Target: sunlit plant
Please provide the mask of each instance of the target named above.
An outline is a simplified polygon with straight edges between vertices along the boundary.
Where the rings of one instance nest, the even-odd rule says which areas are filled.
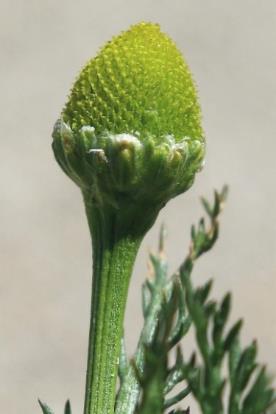
[[[230,310],[231,297],[228,293],[220,303],[209,299],[211,281],[201,287],[195,287],[190,273],[198,257],[213,246],[218,236],[218,218],[226,197],[226,189],[215,193],[214,203],[202,201],[211,225],[206,228],[203,218],[197,228],[193,227],[188,255],[176,273],[168,278],[161,231],[159,253],[151,258],[152,274],[142,287],[144,325],[134,358],[129,361],[124,348],[123,323],[129,284],[136,255],[142,240],[155,221],[159,212],[170,199],[188,190],[204,164],[205,142],[195,85],[186,62],[174,43],[156,24],[140,23],[115,37],[102,48],[96,57],[89,61],[79,75],[53,131],[53,148],[56,159],[62,169],[81,189],[93,245],[93,281],[84,414],[134,414],[189,413],[189,408],[185,406],[185,397],[192,393],[203,414],[260,414],[273,404],[274,393],[264,368],[256,363],[256,342],[242,350],[239,339],[241,320],[229,328],[225,327]],[[195,332],[195,350],[188,359],[183,356],[180,344],[192,325]],[[169,366],[168,355],[175,347],[176,351],[175,363]],[[44,414],[53,413],[48,406],[40,402]],[[228,374],[223,373],[222,364],[227,359],[229,367]],[[66,402],[65,414],[71,414],[70,402]],[[183,389],[175,394],[174,389],[181,382]],[[223,398],[227,386],[229,398]],[[176,408],[182,399],[184,408]]]

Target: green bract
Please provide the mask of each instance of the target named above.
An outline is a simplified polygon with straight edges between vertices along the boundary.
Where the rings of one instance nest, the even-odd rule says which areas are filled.
[[[119,209],[133,205],[155,211],[154,216],[169,199],[187,190],[193,182],[195,174],[201,168],[204,156],[204,140],[200,120],[200,109],[197,101],[196,92],[189,69],[178,49],[169,37],[161,32],[158,25],[149,23],[139,23],[108,42],[94,59],[90,60],[81,72],[73,87],[68,101],[54,129],[53,135],[54,141],[53,146],[56,157],[63,170],[72,178],[91,199],[95,206]]]

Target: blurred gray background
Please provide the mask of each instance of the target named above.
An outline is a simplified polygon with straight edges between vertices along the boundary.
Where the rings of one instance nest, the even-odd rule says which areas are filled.
[[[38,413],[37,396],[47,401],[60,414],[66,398],[70,396],[74,414],[82,413],[89,317],[91,270],[90,242],[79,189],[68,180],[55,163],[50,147],[52,126],[59,115],[73,81],[82,66],[112,36],[141,20],[159,22],[163,30],[170,34],[186,57],[198,85],[208,146],[205,168],[190,191],[169,203],[144,241],[137,260],[130,291],[126,323],[128,353],[132,354],[142,321],[140,307],[140,286],[147,273],[146,261],[149,250],[155,248],[161,222],[165,222],[168,228],[167,251],[172,271],[179,265],[188,249],[190,225],[202,215],[199,195],[211,196],[214,188],[220,189],[225,182],[231,186],[230,197],[223,215],[220,239],[213,251],[201,259],[194,274],[195,283],[200,283],[211,277],[215,278],[214,295],[218,297],[230,289],[234,296],[233,319],[244,316],[243,343],[259,338],[259,359],[267,363],[272,373],[276,374],[276,315],[275,311],[276,275],[276,205],[275,182],[276,120],[276,4],[275,0],[135,0],[65,0],[2,0],[0,4],[0,122],[1,128],[0,149],[0,231],[0,411],[7,414]],[[185,349],[186,356],[192,351],[188,342]]]

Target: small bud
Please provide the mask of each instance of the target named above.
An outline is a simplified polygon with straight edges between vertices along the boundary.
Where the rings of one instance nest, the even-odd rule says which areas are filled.
[[[67,103],[53,131],[53,147],[57,161],[68,176],[74,180],[86,194],[90,194],[94,204],[99,207],[111,206],[116,209],[122,209],[129,205],[137,206],[137,210],[150,209],[150,204],[156,213],[168,200],[185,191],[192,185],[195,175],[202,167],[205,150],[205,142],[201,125],[201,117],[194,84],[188,67],[173,41],[165,34],[161,32],[158,25],[149,23],[139,23],[108,42],[94,59],[90,60],[81,72],[73,87]]]

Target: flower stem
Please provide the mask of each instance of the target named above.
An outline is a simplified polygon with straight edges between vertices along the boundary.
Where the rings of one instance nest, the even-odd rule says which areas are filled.
[[[114,410],[117,374],[121,339],[122,335],[124,314],[130,277],[137,252],[141,241],[141,237],[135,237],[122,229],[121,223],[122,218],[116,210],[93,207],[84,194],[87,216],[91,233],[93,248],[93,275],[92,298],[89,342],[87,370],[84,414],[113,414]]]

